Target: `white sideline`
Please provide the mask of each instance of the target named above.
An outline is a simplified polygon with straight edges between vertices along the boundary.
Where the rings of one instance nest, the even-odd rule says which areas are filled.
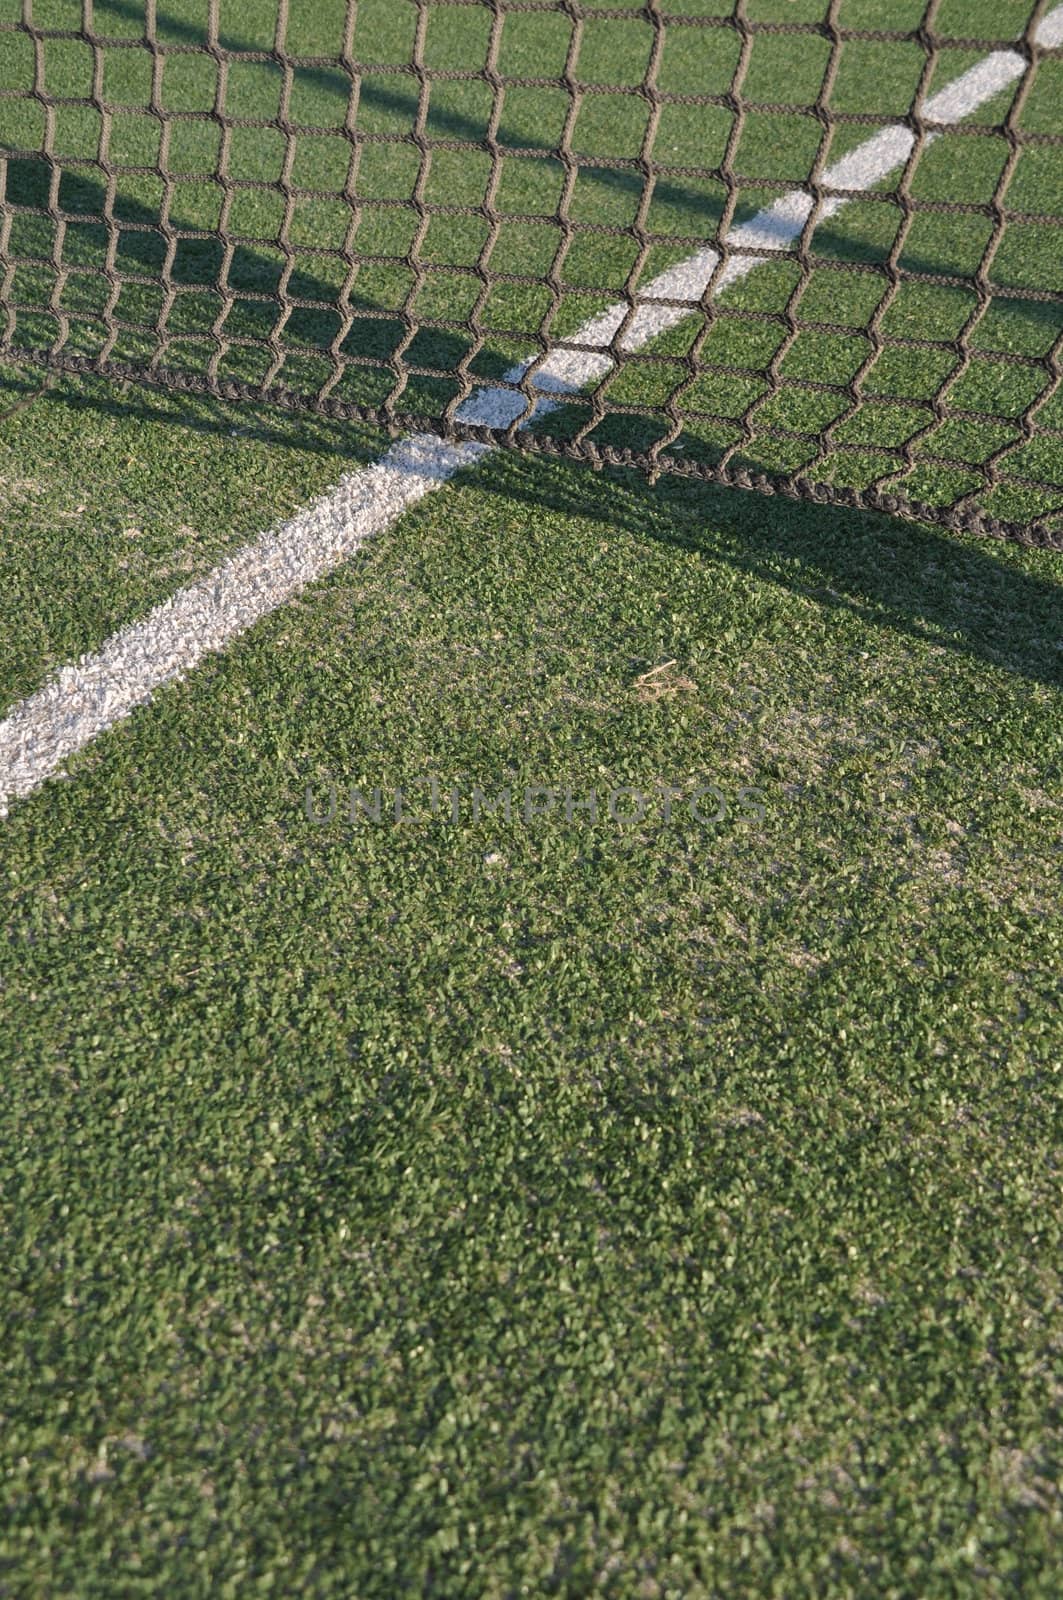
[[[494,449],[481,443],[449,444],[428,434],[400,439],[375,465],[344,477],[335,489],[280,528],[263,534],[198,582],[180,590],[141,620],[119,630],[97,651],[82,656],[17,705],[0,724],[0,818],[8,815],[10,801],[30,794],[100,733],[124,719],[165,683],[185,676],[205,655],[222,650],[229,641],[355,554],[368,539],[393,524],[402,512]],[[670,299],[698,302],[717,264],[719,254],[708,247],[648,283],[636,296],[637,308],[621,343],[634,351],[691,314],[692,307],[654,303]],[[729,236],[732,255],[716,286],[719,291],[745,276],[765,257],[741,252],[786,249],[799,235],[814,201],[797,189],[766,208]],[[1016,51],[994,51],[924,103],[926,120],[957,122],[1020,77],[1027,63]],[[905,162],[916,136],[901,125],[881,130],[823,173],[826,187],[868,190]],[[564,394],[601,379],[613,364],[607,353],[558,350],[534,374],[536,387]],[[527,407],[523,395],[488,387],[472,395],[457,414],[463,423],[508,426]],[[630,308],[620,304],[586,323],[571,339],[577,344],[606,345],[614,338]],[[1036,41],[1046,49],[1063,43],[1063,5],[1058,5],[1039,24]],[[831,217],[848,202],[837,195],[825,200],[819,216]],[[508,372],[508,381],[519,382],[530,361]],[[554,408],[544,399],[535,414]]]

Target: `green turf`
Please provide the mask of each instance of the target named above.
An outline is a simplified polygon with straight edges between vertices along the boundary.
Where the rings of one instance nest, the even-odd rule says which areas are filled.
[[[362,555],[91,746],[0,824],[0,1171],[3,1514],[0,1593],[28,1597],[225,1596],[776,1600],[1055,1600],[1063,1582],[1060,1344],[1063,574],[1058,557],[793,503],[502,455],[418,508]],[[0,371],[0,707],[379,451],[376,432],[68,378],[33,399],[36,377]],[[708,349],[751,377],[704,382],[704,407],[749,396],[776,346],[771,323],[721,316]],[[1040,356],[1053,338],[1046,308],[1010,299],[980,325],[983,346]],[[805,291],[804,312],[859,329],[868,285],[821,269]],[[869,383],[901,404],[920,401],[946,369],[894,348]],[[913,284],[890,312],[897,332],[949,327],[966,313],[951,293]],[[793,376],[849,372],[861,341],[836,333],[798,339],[785,361]],[[887,247],[880,205],[841,216],[822,248],[855,259]],[[964,381],[974,408],[1021,407],[1020,369],[974,364]],[[794,278],[776,265],[748,279],[725,303],[761,313],[784,305]],[[597,793],[602,814],[520,814],[529,785]],[[344,818],[345,795],[409,789],[407,821]],[[1003,27],[1003,7],[946,0],[938,24],[959,36]],[[399,59],[404,6],[362,3],[371,48]],[[684,795],[626,827],[607,815],[612,789]],[[621,214],[633,191],[605,175],[579,193],[587,220]],[[334,10],[292,7],[297,48],[327,49]],[[838,90],[895,97],[906,89],[871,55]],[[222,6],[223,27],[268,44],[269,4]],[[816,20],[821,0],[749,0],[751,17]],[[456,821],[425,814],[425,777],[460,787]],[[719,788],[729,814],[699,823],[684,802],[700,784]],[[546,162],[512,160],[513,208],[539,189]],[[473,786],[513,792],[517,815],[473,815]],[[556,19],[528,19],[529,58],[546,63]],[[97,2],[96,16],[134,35],[138,5]],[[202,7],[174,0],[160,29],[202,28]],[[39,23],[77,23],[81,6],[34,0]],[[925,183],[948,186],[945,139],[926,154]],[[847,0],[842,21],[875,27],[884,6]],[[815,40],[792,57],[802,94],[816,72]],[[662,202],[695,222],[712,207],[677,191]],[[773,462],[786,442],[760,435],[749,459]],[[782,425],[821,401],[795,389]],[[444,31],[431,47],[459,58],[468,41]],[[247,251],[240,270],[267,273],[268,251]],[[534,104],[506,111],[533,137]],[[687,449],[724,448],[706,424]],[[955,140],[974,164],[994,142]]]
[[[209,570],[254,535],[300,509],[333,486],[342,473],[374,460],[388,441],[379,431],[154,392],[123,395],[103,380],[60,380],[42,396],[38,376],[0,368],[0,688],[3,707],[37,687],[51,671],[102,643],[112,632]]]
[[[881,324],[885,347],[861,379],[865,402],[851,417],[847,385],[874,353],[862,329],[888,286],[880,275],[819,268],[798,301],[795,266],[767,267],[725,298],[703,356],[711,370],[681,399],[685,459],[712,462],[736,446],[735,464],[866,486],[905,466],[897,449],[916,435],[915,456],[946,455],[886,484],[932,504],[979,492],[984,510],[1016,520],[1058,511],[1062,484],[1055,434],[1023,447],[1008,462],[1042,489],[1014,482],[984,494],[980,462],[1023,436],[1015,419],[1045,387],[1044,358],[1063,328],[1059,304],[1020,296],[1052,289],[1058,276],[1059,224],[1011,221],[1002,232],[990,275],[998,297],[969,333],[974,354],[964,370],[949,345],[979,306],[974,289],[904,282]],[[312,193],[296,200],[287,233],[294,253],[288,294],[319,304],[294,308],[283,325],[284,367],[265,344],[278,321],[274,295],[285,267],[282,195],[236,187],[225,226],[242,241],[225,271],[238,299],[220,325],[222,249],[213,239],[181,241],[172,272],[182,291],[167,316],[161,352],[153,331],[164,295],[147,281],[162,272],[165,242],[150,230],[164,199],[158,176],[122,174],[115,193],[119,267],[145,281],[125,286],[114,310],[127,323],[108,355],[138,365],[157,354],[168,367],[255,383],[279,381],[312,396],[334,371],[328,352],[342,325],[330,306],[344,289],[351,208],[341,199],[351,154],[342,132],[350,87],[343,72],[322,66],[295,73],[290,117],[323,131],[296,139],[291,183]],[[457,323],[472,317],[482,285],[476,269],[489,234],[483,218],[433,214],[424,241],[421,286],[404,263],[418,223],[410,201],[421,163],[412,145],[363,144],[355,183],[365,203],[353,241],[368,256],[350,289],[357,320],[341,346],[349,365],[330,398],[436,416],[460,390],[453,378],[414,375],[399,394],[390,360],[404,334],[400,308],[425,321],[405,355],[410,363],[451,373],[472,347]],[[490,379],[533,351],[544,317],[559,338],[620,298],[637,256],[636,242],[596,231],[634,222],[643,180],[639,171],[605,166],[581,170],[570,201],[575,228],[559,273],[559,304],[544,284],[496,281],[480,310],[485,340],[468,371]],[[565,169],[546,153],[560,139],[568,102],[561,90],[508,88],[498,135],[506,154],[495,202],[503,217],[488,268],[504,277],[547,275],[563,238],[555,216]],[[412,56],[416,9],[390,0],[362,0],[353,48],[370,69],[361,80],[359,126],[367,135],[410,133],[417,109],[416,84],[389,70]],[[750,109],[734,158],[739,223],[809,173],[822,133],[811,115]],[[843,46],[831,103],[837,112],[895,119],[909,108],[924,58],[918,44],[862,40]],[[641,281],[690,254],[719,224],[726,186],[685,173],[659,178],[646,221],[652,244]],[[102,221],[68,224],[61,256],[76,268],[61,290],[66,352],[97,357],[103,348],[108,230]],[[916,200],[989,203],[1008,151],[1004,139],[946,134],[923,154],[911,188]],[[809,105],[815,100],[831,48],[823,35],[757,35],[741,90],[751,103]],[[218,129],[211,121],[171,123],[167,167],[178,175],[169,208],[175,226],[211,230],[222,224]],[[160,160],[160,124],[141,112],[150,99],[150,56],[143,50],[104,49],[104,94],[117,106],[108,154],[118,164],[152,167]],[[972,275],[993,230],[990,216],[916,213],[899,262],[912,272]],[[598,443],[646,448],[663,435],[659,407],[686,371],[677,359],[658,366],[633,364],[609,390],[608,406],[648,408],[648,416],[613,410],[591,435]],[[731,29],[673,27],[667,35],[658,82],[668,93],[728,91],[740,43]],[[898,207],[869,198],[817,230],[816,251],[856,269],[884,263],[902,219]],[[650,24],[587,19],[578,71],[589,83],[638,84],[649,56]],[[732,119],[727,108],[664,107],[653,154],[676,168],[711,167],[723,157]],[[637,158],[648,112],[640,98],[587,94],[572,135],[582,157]],[[507,14],[498,64],[508,76],[561,73],[572,26],[562,14]],[[492,15],[486,7],[431,6],[424,55],[432,69],[465,68],[484,60]],[[478,142],[486,135],[492,96],[486,83],[434,83],[425,130],[430,138]],[[492,172],[488,153],[471,149],[433,153],[423,195],[430,206],[480,205]],[[1032,216],[1063,217],[1063,198],[1054,146],[1025,146],[1012,176],[1007,204]],[[46,264],[15,271],[12,291],[24,304],[14,342],[48,349],[61,334],[50,301],[56,272]],[[281,178],[286,143],[278,128],[233,129],[226,171],[237,184]],[[225,103],[232,116],[276,117],[283,79],[275,64],[232,61]],[[217,87],[213,63],[195,54],[167,60],[160,97],[167,111],[210,111]],[[944,40],[1011,37],[1020,23],[988,0],[940,7],[934,29]],[[294,53],[334,55],[342,32],[343,0],[295,13],[287,42]],[[275,0],[222,7],[221,41],[230,49],[269,48],[275,21]],[[74,39],[45,45],[49,92],[84,97],[91,91],[92,51]],[[1062,61],[1044,62],[1019,124],[1030,132],[1060,134]],[[92,106],[60,106],[53,145],[59,157],[96,157],[100,119]],[[837,12],[841,27],[915,28],[920,5],[849,0]],[[42,142],[43,114],[34,101],[0,101],[0,143],[31,151]],[[73,214],[101,217],[106,193],[97,168],[66,167],[59,200]],[[177,0],[159,9],[158,38],[168,45],[203,43],[201,5]],[[57,238],[47,217],[18,214],[11,225],[10,253],[50,258]],[[7,193],[20,204],[45,204],[50,174],[42,162],[10,162]],[[825,1],[766,0],[747,11],[753,22],[823,22]],[[843,349],[836,333],[809,327],[778,364],[779,394],[767,369],[786,332],[778,317],[787,307],[804,322],[853,325]],[[98,0],[98,30],[132,39],[143,29],[143,8],[132,0]],[[26,88],[33,75],[29,40],[6,35],[0,87]],[[984,48],[942,47],[931,93],[985,55]],[[37,0],[37,25],[77,27],[81,0]],[[829,150],[836,159],[868,136],[869,126],[839,123]],[[971,414],[937,426],[927,401],[948,381],[948,403]],[[549,424],[561,438],[585,428],[592,415],[582,402]],[[694,319],[648,354],[682,357],[698,329]],[[1058,397],[1039,413],[1040,428],[1063,427]],[[1008,108],[1005,94],[971,120],[992,125]],[[687,14],[721,15],[730,8],[691,2]],[[894,341],[935,338],[930,352]],[[753,365],[748,383],[733,370]]]
[[[5,1359],[6,1580],[18,1594],[607,1595],[1053,1596],[1059,1589],[1059,1320],[1061,593],[1056,559],[859,518],[504,457],[417,511],[370,551],[95,745],[5,822],[3,875]],[[330,785],[391,788],[429,774],[494,794],[503,786],[640,787],[760,788],[766,815],[697,826],[681,809],[634,827],[565,816],[432,820],[314,824]],[[667,661],[670,696],[648,701],[638,679]]]

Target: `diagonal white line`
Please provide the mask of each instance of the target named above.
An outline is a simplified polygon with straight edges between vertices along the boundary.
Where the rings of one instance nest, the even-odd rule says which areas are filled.
[[[482,443],[449,444],[430,435],[415,435],[395,443],[375,465],[345,477],[334,490],[280,528],[260,536],[196,584],[181,589],[142,620],[119,630],[96,652],[86,654],[12,709],[0,726],[0,817],[7,815],[11,800],[28,795],[61,769],[65,760],[147,701],[160,686],[183,677],[206,655],[216,651],[356,553],[369,538],[390,526],[411,506],[493,449]],[[636,350],[692,313],[719,260],[711,246],[658,276],[642,289],[622,346]],[[751,272],[764,255],[740,253],[786,249],[801,232],[813,202],[805,192],[796,189],[732,232],[727,243],[734,253],[717,284],[721,290]],[[924,102],[925,119],[946,123],[959,121],[1020,77],[1027,64],[1018,52],[998,50]],[[877,184],[906,161],[915,136],[907,127],[890,127],[874,135],[823,173],[824,187],[862,190]],[[613,365],[607,353],[556,350],[534,375],[536,388],[570,393],[598,380]],[[473,395],[457,413],[462,423],[507,426],[526,409],[523,395],[489,387]],[[572,343],[605,346],[614,338],[629,308],[621,304],[591,320],[574,335]],[[1036,41],[1047,49],[1063,43],[1062,4],[1041,21]],[[827,198],[820,215],[829,218],[847,203],[843,196]],[[519,382],[530,362],[507,373],[508,382]],[[689,307],[659,304],[674,299],[693,303]]]
[[[636,350],[689,317],[710,281],[720,256],[711,245],[649,282],[635,296],[638,308],[621,343],[621,349]],[[809,194],[795,189],[728,234],[729,260],[717,283],[716,293],[745,277],[765,259],[762,252],[787,250],[799,236],[814,203]],[[1025,59],[1016,51],[995,51],[924,102],[922,116],[926,122],[957,123],[1020,78],[1027,67]],[[916,137],[905,125],[885,128],[825,170],[821,183],[825,189],[869,190],[906,163]],[[600,380],[614,364],[606,353],[558,349],[533,377],[536,387],[569,393]],[[526,408],[523,397],[510,391],[488,390],[472,399],[461,420],[506,426]],[[569,341],[574,344],[608,346],[622,324],[629,307],[618,304],[584,325]],[[1044,17],[1036,33],[1037,43],[1046,48],[1063,43],[1063,4]],[[843,196],[830,196],[823,203],[818,220],[828,220],[849,203]],[[520,383],[527,362],[506,373],[507,381]],[[671,300],[691,302],[687,307],[653,303]],[[940,136],[931,131],[927,145]],[[537,415],[550,407],[545,401]]]

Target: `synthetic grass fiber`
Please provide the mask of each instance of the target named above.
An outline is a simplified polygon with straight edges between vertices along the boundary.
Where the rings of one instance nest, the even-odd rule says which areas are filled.
[[[390,535],[80,756],[3,824],[3,1054],[5,1518],[0,1582],[17,1595],[700,1595],[1053,1596],[1060,1583],[1060,691],[1061,596],[1056,558],[830,510],[781,505],[504,455],[406,516]],[[608,816],[609,790],[717,787],[729,804],[719,823],[694,823],[685,802],[630,826]],[[54,435],[95,397],[74,387],[46,395],[8,424],[9,449]],[[572,788],[573,813],[471,815],[473,785],[496,797],[504,785]],[[412,795],[403,823],[344,816],[350,786]],[[204,435],[135,403],[146,448],[188,453]],[[270,456],[301,487],[333,459],[310,448]],[[198,499],[193,478],[182,514],[208,543],[227,510]],[[64,642],[96,623],[59,589]],[[761,792],[762,821],[738,808],[741,788]],[[425,780],[435,774],[444,800],[433,818]]]
[[[298,1595],[323,1600],[603,1595],[613,1600],[1055,1600],[1063,1588],[1063,995],[1063,575],[1059,555],[847,510],[503,452],[406,513],[385,535],[82,751],[0,823],[0,1218],[6,1261],[0,1292],[0,1594],[31,1600]],[[0,706],[6,708],[382,454],[388,435],[370,426],[73,375],[0,368]],[[730,289],[709,337],[754,375],[780,348],[761,312],[787,304],[793,266],[773,261]],[[869,44],[842,57],[837,103],[876,118],[904,112],[921,59]],[[1060,334],[1054,301],[995,300],[970,342],[1042,361]],[[815,94],[823,40],[758,35],[749,95]],[[816,239],[844,259],[889,255],[881,203],[853,201]],[[922,154],[916,180],[969,189],[996,137],[942,137]],[[950,290],[906,279],[889,312],[913,336],[963,324]],[[1012,8],[945,0],[934,27],[958,40],[1012,30]],[[604,165],[578,190],[588,219],[630,216],[639,185]],[[899,397],[933,392],[950,359],[906,349],[880,355]],[[842,291],[859,280],[816,268],[804,298],[859,330],[871,306]],[[974,270],[979,243],[927,212],[924,259]],[[923,4],[842,0],[847,26],[916,28]],[[860,358],[822,333],[789,349],[818,378]],[[226,37],[270,49],[266,5],[221,8]],[[488,378],[525,353],[543,308],[514,287],[523,341],[491,351]],[[174,43],[203,35],[205,7],[171,0],[156,25]],[[992,454],[998,410],[1026,400],[989,383],[970,449]],[[819,22],[820,0],[749,0],[750,19]],[[737,226],[794,180],[770,127],[761,147],[779,188],[750,194]],[[505,107],[527,141],[552,139],[539,90]],[[1030,210],[1053,209],[1058,170],[1018,163]],[[448,7],[440,58],[460,66],[473,7]],[[717,199],[656,191],[704,239]],[[1046,57],[1022,116],[1059,128]],[[97,0],[94,25],[140,33],[144,6]],[[363,7],[386,62],[407,7]],[[1032,234],[1008,269],[1043,284],[1056,269]],[[408,126],[411,85],[390,82],[366,106]],[[293,7],[293,35],[309,53],[335,10]],[[627,272],[615,237],[593,235],[586,271]],[[36,25],[81,28],[82,6],[34,0]],[[513,206],[530,212],[546,162],[526,159]],[[555,72],[542,16],[531,13],[533,67]],[[134,219],[158,204],[146,174],[122,201]],[[98,309],[69,323],[87,357],[100,333]],[[174,90],[195,106],[205,91],[192,69]],[[833,158],[868,136],[839,126]],[[605,307],[589,295],[566,326]]]

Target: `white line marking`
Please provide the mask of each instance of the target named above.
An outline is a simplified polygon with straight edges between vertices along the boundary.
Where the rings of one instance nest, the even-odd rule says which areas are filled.
[[[655,301],[683,300],[697,304],[719,260],[718,252],[709,246],[646,284],[635,297],[639,305],[620,347],[633,351],[692,315],[690,308],[651,304]],[[766,258],[742,251],[787,250],[799,236],[813,205],[812,196],[795,189],[731,232],[727,243],[733,253],[719,279],[716,293],[746,276]],[[1027,62],[1015,51],[994,52],[924,102],[923,117],[928,122],[957,123],[1022,76]],[[914,132],[903,126],[884,128],[823,172],[824,188],[869,190],[906,162],[915,141]],[[602,378],[613,364],[608,356],[561,349],[535,375],[536,386],[576,391]],[[628,307],[619,304],[586,324],[570,342],[608,346],[622,323]],[[1044,48],[1063,42],[1063,4],[1043,19],[1035,36]],[[506,425],[525,408],[520,397],[506,391],[493,391],[512,408],[500,425]],[[827,220],[850,203],[842,196],[826,198],[818,220]],[[507,375],[508,381],[519,382],[524,369],[520,366]],[[934,142],[941,134],[930,132],[925,143]]]
[[[96,652],[86,654],[16,706],[0,725],[0,818],[7,815],[11,800],[28,795],[59,770],[66,759],[150,699],[159,686],[183,677],[198,663],[356,553],[368,539],[392,525],[404,511],[494,448],[476,443],[452,445],[426,434],[397,441],[376,465],[344,477],[334,490],[277,530],[261,535],[199,582],[180,590],[141,621],[119,630]],[[691,314],[690,308],[653,304],[669,298],[698,302],[719,259],[708,247],[646,284],[622,344],[634,351]],[[1016,51],[996,51],[925,102],[927,121],[958,122],[1021,76],[1027,63]],[[915,139],[909,128],[891,127],[881,131],[825,171],[827,187],[868,189],[905,162]],[[799,236],[813,202],[809,195],[796,190],[765,209],[729,236],[734,251],[785,249]],[[606,353],[559,350],[535,373],[535,387],[560,393],[578,390],[602,377],[613,363]],[[527,406],[522,394],[488,388],[473,395],[457,414],[465,423],[507,427]],[[627,307],[617,306],[588,322],[572,338],[578,344],[607,345],[623,322]],[[1036,40],[1045,48],[1063,44],[1062,4],[1041,21]],[[748,274],[764,256],[734,254],[719,281],[720,290]],[[833,196],[823,204],[821,217],[831,217],[848,202]],[[519,382],[529,362],[506,374],[510,382]],[[537,415],[555,404],[543,399]]]

